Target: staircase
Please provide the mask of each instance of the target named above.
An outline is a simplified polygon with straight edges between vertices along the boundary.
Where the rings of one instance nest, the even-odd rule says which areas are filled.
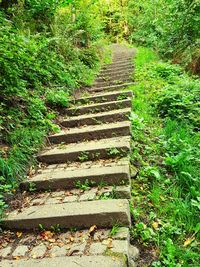
[[[61,267],[90,266],[100,267],[135,266],[134,261],[138,255],[138,250],[130,245],[129,228],[131,224],[129,201],[131,194],[129,156],[131,149],[130,117],[133,94],[127,87],[133,84],[131,76],[133,71],[132,60],[134,50],[116,45],[113,48],[113,63],[103,67],[93,86],[87,89],[87,97],[76,97],[70,101],[70,108],[63,111],[60,123],[63,127],[62,131],[49,137],[49,146],[38,155],[39,167],[37,172],[21,184],[23,199],[20,209],[9,211],[4,222],[4,228],[10,230],[6,232],[8,237],[0,250],[1,261],[0,266],[9,267],[30,266],[28,267],[53,266]],[[7,241],[11,238],[12,242]]]

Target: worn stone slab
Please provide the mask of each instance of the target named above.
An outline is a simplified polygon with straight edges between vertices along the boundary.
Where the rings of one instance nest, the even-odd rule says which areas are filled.
[[[109,82],[113,82],[117,80],[124,80],[126,81],[130,79],[132,75],[132,72],[123,72],[120,74],[116,75],[115,73],[111,74],[106,74],[105,72],[105,74],[98,77],[95,81],[96,83],[107,82],[105,81]]]
[[[132,73],[134,68],[133,67],[132,65],[131,65],[127,67],[121,66],[123,67],[113,68],[115,69],[111,68],[109,69],[111,70],[107,69],[101,69],[99,75],[99,77],[103,75],[115,75],[113,74],[117,75],[115,76],[120,75],[124,73]]]
[[[116,196],[119,198],[130,199],[131,197],[131,187],[130,185],[126,185],[124,186],[117,186],[115,189]]]
[[[120,122],[112,123],[107,124],[87,126],[80,128],[71,128],[67,130],[64,130],[60,132],[53,135],[49,136],[49,141],[52,143],[58,144],[63,143],[67,144],[71,143],[75,143],[86,140],[96,140],[104,138],[111,138],[117,136],[126,136],[130,135],[131,131],[131,122],[129,121],[124,121]]]
[[[86,180],[91,181],[97,185],[104,181],[108,185],[114,185],[112,184],[119,185],[123,181],[126,183],[130,183],[130,175],[129,166],[127,162],[127,165],[122,165],[95,167],[91,167],[90,169],[86,168],[78,168],[75,170],[62,170],[54,171],[48,174],[45,173],[34,176],[29,180],[22,183],[21,186],[23,189],[29,188],[29,182],[34,183],[35,187],[39,190],[44,189],[70,189],[74,188],[77,182],[80,181],[83,185]]]
[[[120,109],[103,112],[94,114],[86,114],[78,116],[74,116],[67,119],[65,119],[60,123],[65,127],[76,127],[86,125],[98,125],[104,123],[118,122],[126,120],[130,117],[131,112],[131,108],[123,108],[125,109]]]
[[[17,247],[12,254],[13,257],[18,257],[25,256],[25,255],[28,251],[29,250],[28,247],[29,246],[21,245]]]
[[[135,82],[129,82],[127,83],[126,83],[118,85],[113,85],[109,86],[97,87],[99,88],[92,86],[92,87],[88,89],[88,91],[93,92],[99,92],[106,91],[110,91],[118,89],[124,89],[130,86],[132,86],[136,84]]]
[[[38,160],[45,163],[52,164],[59,163],[63,163],[69,161],[82,161],[102,159],[107,159],[117,157],[125,157],[129,155],[130,149],[130,136],[124,137],[105,139],[94,141],[85,142],[76,144],[70,144],[63,146],[50,149],[42,153],[38,156]]]
[[[71,257],[65,257],[49,258],[26,260],[9,261],[5,260],[1,262],[0,263],[0,267],[53,267],[75,267],[79,266],[90,267],[102,267],[102,262],[104,267],[125,267],[127,266],[126,261],[122,258],[103,256],[73,256]]]
[[[0,250],[0,257],[4,258],[8,256],[11,252],[12,251],[12,247],[11,246],[7,246],[9,247],[6,247]]]
[[[100,81],[102,82],[98,81],[94,82],[93,86],[97,88],[105,86],[108,86],[123,84],[127,82],[131,82],[133,80],[131,76],[127,77],[124,76],[124,77],[112,79],[105,81]]]
[[[47,248],[44,244],[40,244],[36,246],[32,249],[32,250],[30,254],[31,257],[34,258],[38,258],[43,257],[47,249]]]
[[[4,221],[4,227],[11,229],[23,229],[25,230],[38,228],[39,224],[43,225],[44,229],[49,229],[51,226],[59,224],[59,228],[71,228],[69,227],[87,228],[93,225],[97,225],[97,227],[110,227],[117,222],[118,223],[125,226],[130,226],[131,223],[130,218],[129,204],[127,200],[113,200],[105,200],[90,201],[70,203],[58,204],[47,205],[39,206],[33,206],[28,208],[24,208],[21,212],[14,211],[8,214],[7,218]]]
[[[133,68],[133,62],[129,61],[131,60],[125,60],[127,61],[115,62],[114,62],[108,65],[105,65],[101,68],[105,70],[117,69],[121,67],[123,67],[132,66]]]
[[[108,111],[112,110],[125,108],[133,106],[132,105],[131,99],[124,99],[126,100],[112,101],[108,102],[91,104],[87,105],[78,106],[66,109],[65,112],[68,116],[74,116],[81,115],[89,113],[96,113]]]
[[[114,91],[112,92],[105,92],[100,94],[96,94],[90,95],[86,97],[76,98],[71,100],[70,102],[71,104],[84,103],[88,103],[93,102],[98,103],[106,101],[108,102],[112,101],[116,101],[119,100],[120,96],[123,96],[123,99],[128,98],[132,98],[133,96],[133,92],[131,91]]]

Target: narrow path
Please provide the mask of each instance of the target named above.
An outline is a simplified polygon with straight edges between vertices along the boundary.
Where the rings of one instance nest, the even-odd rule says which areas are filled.
[[[132,99],[132,92],[128,90],[127,86],[133,84],[131,77],[133,71],[132,60],[134,50],[119,46],[113,45],[113,63],[103,67],[93,86],[87,89],[88,93],[86,97],[81,97],[71,100],[71,107],[63,112],[61,119],[62,131],[49,137],[50,146],[38,156],[40,167],[36,174],[30,176],[28,181],[21,184],[21,188],[30,190],[21,194],[21,206],[9,212],[4,224],[6,228],[3,247],[0,251],[1,262],[0,266],[49,266],[96,266],[134,266],[132,259],[137,256],[137,250],[129,245],[129,228],[131,224],[129,205],[128,200],[131,196],[129,160],[130,146],[130,123],[128,119],[131,111]]]

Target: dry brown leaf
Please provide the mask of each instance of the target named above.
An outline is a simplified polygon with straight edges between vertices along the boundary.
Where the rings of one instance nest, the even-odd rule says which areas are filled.
[[[94,225],[90,227],[89,232],[90,236],[91,234],[92,236],[97,229],[97,226],[95,225]]]
[[[17,232],[16,235],[19,239],[21,237],[23,233],[21,232]]]

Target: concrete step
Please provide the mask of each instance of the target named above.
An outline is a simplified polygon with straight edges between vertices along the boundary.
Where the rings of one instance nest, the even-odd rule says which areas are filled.
[[[131,224],[130,218],[129,203],[128,201],[123,199],[117,200],[110,199],[108,200],[101,200],[80,202],[48,205],[34,206],[22,209],[20,212],[16,211],[10,212],[7,217],[3,222],[5,227],[9,229],[25,230],[36,229],[41,225],[46,229],[50,229],[53,225],[59,225],[60,229],[68,229],[74,227],[81,229],[87,228],[95,224],[98,227],[112,227],[116,222],[120,225],[126,226],[130,226]]]
[[[133,92],[131,91],[113,91],[111,92],[105,92],[97,94],[93,94],[85,97],[77,98],[70,100],[70,104],[76,104],[80,103],[85,104],[93,102],[95,103],[99,103],[107,101],[107,102],[114,101],[122,100],[128,98],[132,98],[133,96]]]
[[[130,149],[130,136],[126,137],[122,137],[105,139],[94,141],[84,142],[76,144],[61,145],[54,148],[48,149],[47,151],[42,153],[37,157],[39,161],[49,164],[64,163],[68,161],[70,162],[75,161],[82,161],[102,159],[106,159],[118,157],[125,157],[129,155]]]
[[[131,65],[127,67],[120,67],[116,69],[117,68],[113,69],[111,67],[110,71],[108,68],[108,70],[104,69],[100,70],[99,76],[106,75],[113,75],[115,74],[116,76],[119,75],[126,73],[132,73],[133,71],[133,66]]]
[[[119,109],[130,107],[132,106],[132,104],[131,99],[124,99],[126,100],[112,101],[108,102],[91,104],[79,106],[74,107],[66,109],[65,112],[66,115],[70,116],[74,116],[86,114],[91,113],[97,113],[102,112]]]
[[[117,78],[110,81],[96,82],[93,84],[93,86],[99,88],[97,87],[109,86],[122,84],[127,82],[127,83],[132,81],[132,80],[131,76],[130,78],[124,77],[125,78],[117,79]]]
[[[118,60],[120,61],[116,61],[110,64],[103,65],[102,68],[102,69],[106,69],[119,66],[133,65],[133,62],[130,60]]]
[[[130,117],[131,112],[131,108],[123,108],[125,109],[112,110],[110,111],[93,114],[86,114],[78,116],[74,116],[63,120],[61,123],[64,127],[77,127],[85,125],[98,125],[104,123],[118,122],[126,120]]]
[[[135,82],[128,82],[123,84],[117,85],[112,85],[110,86],[98,87],[93,86],[87,90],[90,92],[97,92],[108,91],[112,91],[118,89],[126,89],[127,87],[135,85]]]
[[[120,64],[118,63],[109,64],[109,65],[103,67],[102,70],[108,71],[112,70],[116,70],[129,68],[132,67],[133,69],[133,63],[131,62],[123,62],[121,63]]]
[[[58,257],[46,258],[32,259],[28,259],[8,260],[4,260],[0,263],[0,267],[52,267],[75,267],[79,266],[86,267],[102,267],[102,263],[104,267],[125,267],[127,266],[126,261],[122,256],[120,257],[112,257],[99,255],[96,255],[92,256],[74,256],[62,257],[64,256]]]
[[[115,73],[111,74],[108,74],[104,73],[106,74],[99,76],[101,77],[96,78],[95,82],[101,83],[102,82],[113,82],[117,80],[126,80],[130,79],[130,78],[132,74],[133,73],[127,72],[123,72],[123,73],[116,75]]]
[[[116,185],[108,186],[101,186],[104,184],[102,183],[98,186],[94,187],[90,186],[88,180],[85,184],[81,184],[81,181],[77,181],[76,188],[70,189],[61,189],[54,191],[49,191],[43,192],[45,190],[32,193],[33,192],[26,192],[26,197],[25,195],[26,200],[25,209],[30,207],[35,206],[58,204],[71,203],[77,203],[85,201],[107,200],[108,199],[131,199],[131,190],[130,185],[126,185],[114,186]],[[25,208],[24,207],[22,205],[21,209]],[[83,188],[86,188],[88,188],[84,190]]]
[[[38,174],[21,183],[20,187],[23,189],[28,189],[30,183],[33,183],[38,190],[59,189],[72,189],[76,187],[77,182],[84,184],[87,180],[92,183],[93,186],[103,183],[107,185],[119,185],[123,183],[126,184],[130,183],[130,173],[129,162],[125,161],[124,163],[111,163],[110,166],[99,166],[91,165],[91,167],[85,167],[81,165],[74,169],[68,171],[68,167],[64,168],[49,169],[42,171]]]
[[[50,136],[48,138],[51,143],[58,144],[63,143],[67,144],[72,143],[76,143],[81,141],[92,140],[98,140],[104,138],[109,138],[122,136],[126,136],[130,135],[131,131],[131,125],[130,121],[121,121],[123,122],[118,122],[106,124],[98,125],[91,125],[83,127],[77,128],[70,128],[66,130],[63,130],[60,132]]]

